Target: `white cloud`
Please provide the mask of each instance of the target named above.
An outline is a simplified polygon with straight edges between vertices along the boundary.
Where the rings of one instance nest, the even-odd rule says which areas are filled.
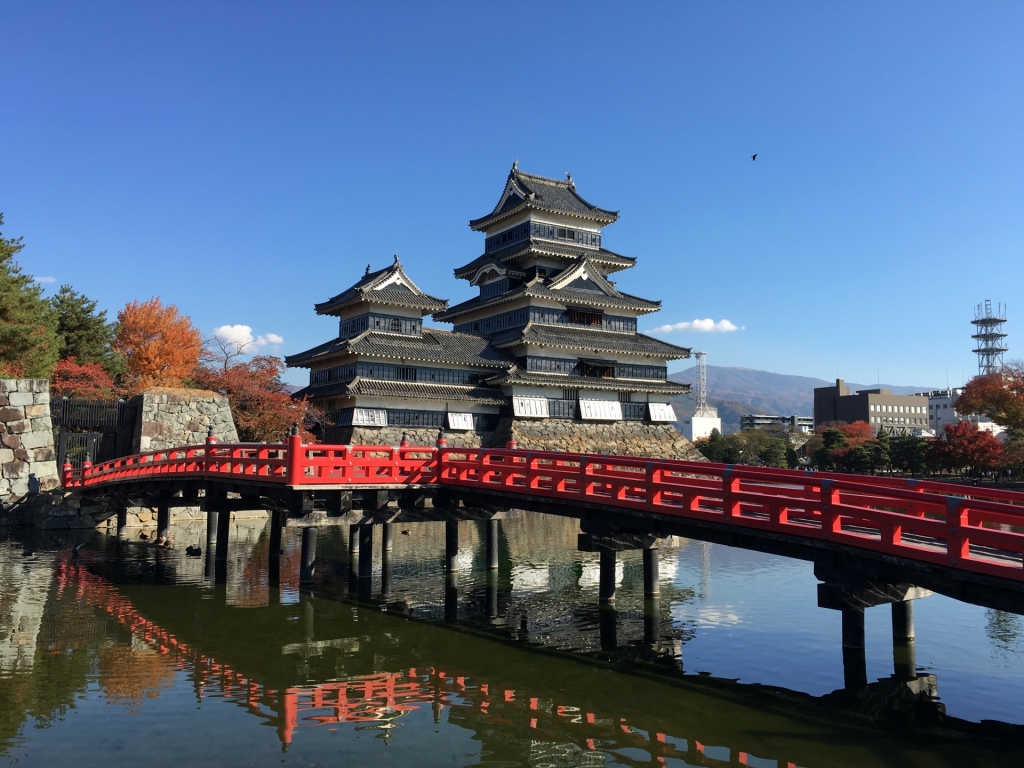
[[[34,282],[41,284],[51,284],[56,282],[56,278],[47,276],[35,276],[33,278]]]
[[[213,330],[213,337],[225,345],[244,353],[254,348],[258,349],[270,345],[276,346],[284,343],[284,338],[274,332],[254,337],[251,326],[240,324],[234,325],[223,325]]]
[[[651,330],[650,332],[662,333],[681,332],[700,332],[704,333],[721,332],[732,332],[745,329],[745,327],[739,327],[727,319],[723,319],[717,322],[710,318],[705,318],[671,324],[662,325]]]

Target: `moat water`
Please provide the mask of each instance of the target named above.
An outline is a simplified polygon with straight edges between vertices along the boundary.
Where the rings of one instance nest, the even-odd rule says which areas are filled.
[[[205,546],[205,527],[174,527],[175,549],[168,551],[91,532],[78,535],[10,534],[0,540],[0,765],[39,766],[183,765],[608,766],[1000,766],[1024,764],[1024,618],[933,595],[916,602],[916,676],[938,690],[937,698],[895,679],[889,608],[866,610],[867,689],[845,692],[839,613],[818,607],[812,564],[688,539],[660,549],[661,596],[657,603],[643,601],[640,553],[623,553],[614,611],[598,607],[598,555],[578,552],[576,521],[521,512],[501,522],[501,566],[495,576],[485,570],[482,523],[462,523],[459,577],[454,585],[444,575],[444,523],[397,523],[393,552],[385,559],[376,539],[372,579],[359,581],[350,567],[346,527],[320,528],[315,582],[299,586],[299,530],[286,529],[278,584],[268,576],[268,525],[240,520],[233,525],[229,563],[221,581],[207,557],[187,557],[186,544]]]

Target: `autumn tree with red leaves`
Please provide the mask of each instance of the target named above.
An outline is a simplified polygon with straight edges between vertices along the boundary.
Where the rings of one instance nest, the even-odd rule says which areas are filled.
[[[1014,361],[1005,365],[999,372],[977,377],[968,382],[955,404],[956,410],[962,414],[981,414],[986,415],[999,425],[1013,429],[1024,430],[1024,362]]]
[[[80,398],[94,400],[116,400],[119,392],[113,380],[100,363],[77,364],[75,356],[60,360],[56,365],[51,380],[51,393],[57,397]]]
[[[205,388],[224,394],[229,400],[239,439],[246,442],[276,442],[281,440],[295,421],[303,426],[309,406],[304,400],[294,401],[279,377],[286,368],[281,358],[269,356],[256,356],[247,362],[232,363],[226,366],[214,355],[207,355],[203,366],[196,372],[196,383]],[[304,430],[304,442],[314,442],[313,436]]]
[[[999,462],[1002,452],[1002,444],[989,432],[980,430],[976,424],[967,420],[945,425],[942,435],[931,443],[927,452],[928,465],[936,469],[944,469],[952,472],[968,469],[979,471],[987,471],[993,469]]]
[[[195,375],[203,345],[202,336],[187,316],[180,314],[175,305],[164,306],[157,297],[145,302],[133,301],[118,313],[118,330],[112,346],[124,359],[127,369],[123,376],[125,389],[133,394],[153,386],[181,387]]]

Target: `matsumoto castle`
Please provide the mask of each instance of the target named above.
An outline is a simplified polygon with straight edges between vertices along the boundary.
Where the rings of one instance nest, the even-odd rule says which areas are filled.
[[[285,358],[288,366],[310,368],[309,386],[297,392],[327,414],[324,438],[329,442],[394,445],[406,434],[413,444],[431,444],[441,429],[452,446],[500,446],[515,438],[523,448],[573,450],[639,455],[691,457],[695,449],[670,425],[676,418],[668,396],[688,392],[690,387],[667,381],[667,361],[689,357],[690,350],[637,333],[637,317],[658,311],[661,303],[619,292],[610,275],[635,266],[635,259],[602,248],[602,229],[618,220],[618,213],[593,206],[580,196],[570,175],[560,180],[525,174],[514,164],[494,210],[470,223],[472,230],[484,233],[483,253],[453,273],[479,290],[478,295],[453,307],[419,289],[398,261],[376,272],[370,269],[352,286],[314,307],[318,314],[338,317],[338,336],[312,349]],[[453,326],[452,330],[423,328],[424,315]]]

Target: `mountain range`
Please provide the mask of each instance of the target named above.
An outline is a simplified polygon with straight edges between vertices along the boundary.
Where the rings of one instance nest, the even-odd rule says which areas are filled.
[[[813,389],[833,385],[835,381],[827,381],[812,377],[782,374],[737,367],[707,366],[708,403],[718,408],[724,432],[738,431],[740,415],[752,413],[811,416],[813,412]],[[882,383],[870,385],[846,382],[851,391],[879,388],[891,389],[894,394],[910,394],[929,391],[938,387],[916,386],[899,386]],[[695,408],[695,395],[691,394],[672,397],[679,416],[691,416]],[[668,376],[671,381],[689,384],[696,389],[696,366]]]

